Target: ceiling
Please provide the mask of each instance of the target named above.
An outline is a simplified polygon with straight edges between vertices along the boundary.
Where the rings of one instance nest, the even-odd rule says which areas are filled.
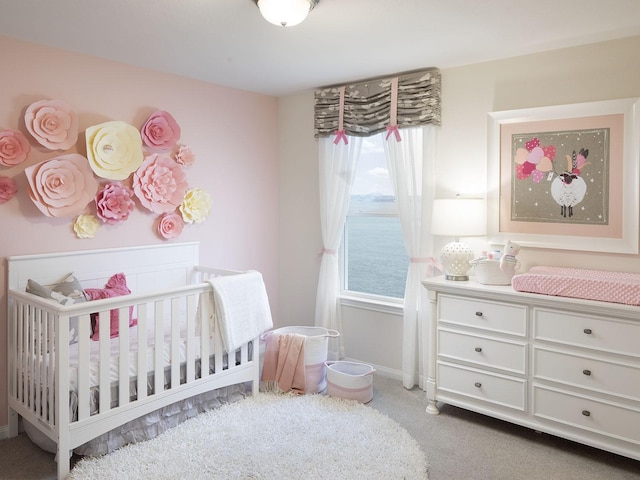
[[[640,35],[640,0],[321,0],[303,24],[288,28],[274,26],[263,20],[253,0],[1,0],[0,5],[0,35],[7,36],[245,90],[278,96],[318,87],[435,66],[445,68],[631,36]]]

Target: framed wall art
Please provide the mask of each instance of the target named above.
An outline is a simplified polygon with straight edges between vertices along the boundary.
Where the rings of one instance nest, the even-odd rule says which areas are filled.
[[[504,244],[508,239],[529,247],[632,254],[638,254],[640,155],[640,98],[625,99],[495,112],[488,114],[488,228],[490,244]]]

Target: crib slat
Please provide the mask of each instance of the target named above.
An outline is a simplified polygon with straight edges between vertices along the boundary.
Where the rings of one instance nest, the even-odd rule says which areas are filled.
[[[16,398],[21,402],[23,402],[24,362],[24,339],[23,341],[24,333],[24,326],[29,313],[27,306],[17,320],[16,344],[17,348],[16,357]]]
[[[215,364],[214,369],[215,373],[220,373],[223,371],[224,361],[224,347],[222,343],[222,339],[220,333],[217,322],[214,320],[213,329],[214,333],[213,337],[214,343],[214,362]]]
[[[161,393],[164,389],[163,349],[164,342],[163,337],[163,321],[164,301],[158,301],[154,303],[155,336],[154,347],[154,393],[157,394]]]
[[[35,340],[35,327],[41,315],[42,311],[38,309],[29,325],[29,331],[27,351],[28,353],[28,381],[27,383],[29,395],[28,400],[28,405],[32,411],[34,411],[35,393],[35,385],[34,381],[35,371],[34,344]]]
[[[47,320],[48,326],[48,370],[47,374],[48,408],[47,416],[45,417],[50,425],[54,425],[54,419],[55,405],[54,401],[55,395],[55,318],[51,316]]]
[[[118,335],[119,339],[119,387],[118,389],[119,393],[118,406],[123,407],[129,403],[129,317],[129,306],[119,308],[119,331]]]
[[[42,354],[40,366],[40,386],[41,405],[40,410],[42,419],[46,420],[48,416],[47,407],[48,409],[48,401],[47,394],[48,390],[47,375],[47,369],[50,344],[48,336],[48,330],[49,318],[46,318],[42,323],[41,329],[42,341]]]
[[[90,413],[90,383],[89,379],[90,369],[90,344],[93,340],[90,337],[90,315],[84,315],[79,318],[78,338],[79,336],[78,347],[77,384],[78,406],[78,420],[83,420],[89,417]]]
[[[99,365],[99,409],[100,413],[104,413],[110,410],[111,397],[110,386],[110,311],[99,311],[99,314]]]
[[[210,354],[209,344],[210,330],[209,324],[210,312],[210,296],[211,292],[208,291],[199,295],[199,317],[200,333],[201,370],[201,378],[205,378],[209,376],[210,366],[209,362]]]
[[[189,383],[195,380],[196,359],[195,326],[195,318],[196,312],[195,301],[196,295],[188,295],[186,298],[186,313],[187,317],[186,344],[186,382]]]
[[[137,335],[138,356],[137,359],[137,399],[142,400],[147,397],[147,376],[146,372],[148,371],[147,360],[147,304],[139,304],[137,307],[138,316]]]
[[[171,388],[177,388],[180,384],[180,323],[179,298],[171,298],[171,354],[170,358],[171,372]]]
[[[34,355],[32,357],[34,360],[33,371],[34,373],[32,387],[33,385],[33,391],[34,403],[32,404],[36,415],[40,415],[41,397],[41,386],[40,377],[42,365],[42,329],[43,315],[46,320],[46,312],[40,311],[34,327],[35,327]]]

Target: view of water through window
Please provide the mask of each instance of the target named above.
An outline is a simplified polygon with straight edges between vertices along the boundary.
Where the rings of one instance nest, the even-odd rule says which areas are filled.
[[[379,135],[368,139],[363,144],[363,148],[351,193],[349,213],[345,227],[345,288],[350,291],[399,298],[404,298],[405,284],[409,261],[404,245],[397,205],[389,177],[382,145],[383,137]]]

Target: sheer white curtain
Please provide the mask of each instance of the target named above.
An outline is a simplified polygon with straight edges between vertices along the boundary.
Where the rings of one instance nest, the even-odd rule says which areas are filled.
[[[347,145],[342,140],[335,143],[333,137],[323,137],[319,139],[319,182],[321,226],[323,246],[316,301],[315,325],[343,332],[339,305],[340,283],[338,250],[342,239],[344,226],[349,206],[350,191],[355,175],[355,170],[362,143],[362,138],[349,136]],[[343,343],[340,337],[329,341],[328,359],[336,360],[344,356]]]
[[[403,349],[402,358],[403,384],[407,389],[419,384],[421,389],[426,387],[427,365],[427,356],[425,350],[428,345],[424,317],[427,305],[426,292],[421,283],[422,279],[433,274],[433,247],[430,233],[430,213],[434,194],[435,126],[425,126],[404,129],[400,130],[401,142],[391,134],[384,143],[386,157],[398,205],[405,246],[410,259],[405,288],[403,323]],[[423,212],[427,214],[426,219]]]

